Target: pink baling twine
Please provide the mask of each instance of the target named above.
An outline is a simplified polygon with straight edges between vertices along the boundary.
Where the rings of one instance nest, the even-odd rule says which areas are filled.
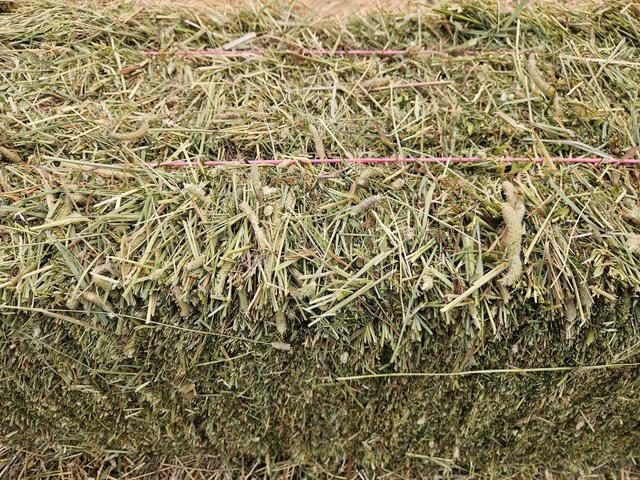
[[[166,167],[193,167],[204,166],[208,167],[240,165],[265,165],[276,166],[281,164],[294,162],[316,164],[388,164],[411,163],[444,164],[464,164],[490,162],[510,164],[517,163],[535,163],[540,164],[545,162],[571,164],[591,164],[640,165],[640,159],[592,158],[576,158],[554,157],[547,160],[541,157],[505,157],[493,160],[479,157],[406,157],[402,158],[390,157],[373,158],[369,157],[362,158],[340,158],[318,159],[282,160],[272,159],[258,159],[243,161],[206,161],[202,162],[176,161],[171,161],[156,163],[146,163],[149,168]]]
[[[144,55],[152,57],[171,56],[188,57],[204,57],[209,56],[232,57],[251,57],[258,58],[265,57],[268,51],[256,50],[235,50],[213,49],[208,49],[204,50],[180,50],[169,52],[164,52],[153,50],[144,51]],[[408,54],[409,50],[347,50],[341,49],[337,50],[325,49],[302,49],[298,50],[281,50],[273,52],[279,54],[297,54],[305,56],[316,56],[320,57],[339,56],[402,56]]]

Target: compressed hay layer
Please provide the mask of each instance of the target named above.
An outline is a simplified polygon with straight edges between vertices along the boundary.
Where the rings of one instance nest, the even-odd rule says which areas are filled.
[[[165,14],[118,5],[85,7],[30,1],[14,14],[4,16],[0,28],[4,82],[2,86],[3,111],[0,144],[40,163],[45,158],[104,163],[211,159],[328,156],[503,156],[554,155],[621,156],[638,142],[638,84],[640,80],[637,6],[611,2],[594,13],[564,10],[523,9],[516,22],[509,11],[479,4],[452,6],[401,17],[379,15],[355,20],[349,24],[315,23],[290,13],[258,8],[222,18],[195,13]],[[144,50],[197,50],[223,46],[253,31],[257,38],[235,47],[263,50],[266,56],[255,58],[144,56]],[[304,48],[383,48],[391,46],[415,52],[401,57],[306,57],[298,53]],[[146,136],[125,143],[113,136],[138,129],[144,117],[150,123]],[[540,76],[557,92],[549,97],[538,88]],[[432,81],[449,81],[445,86],[406,87]],[[535,69],[530,69],[530,54],[535,52]]]
[[[0,442],[6,445],[6,471],[14,477],[58,469],[81,478],[85,475],[227,475],[369,476],[375,473],[469,475],[604,474],[632,470],[640,452],[640,382],[637,366],[620,367],[640,360],[640,258],[632,245],[640,230],[636,215],[640,199],[637,170],[615,166],[565,167],[484,164],[462,167],[403,167],[313,166],[294,162],[286,168],[231,166],[217,169],[151,170],[143,162],[239,158],[411,154],[558,154],[618,155],[637,143],[637,68],[629,60],[637,51],[640,12],[634,7],[604,9],[585,19],[574,13],[524,10],[517,21],[495,9],[471,5],[422,12],[424,16],[368,18],[350,25],[317,25],[266,9],[226,19],[154,14],[125,7],[97,10],[36,2],[1,20],[6,112],[1,143],[25,160],[0,166],[0,404]],[[221,45],[250,31],[259,31],[259,45],[270,49],[335,46],[437,45],[441,53],[406,59],[305,59],[275,54],[261,60],[147,60],[141,49]],[[447,373],[541,367],[560,370],[419,378],[384,375],[421,372]],[[423,78],[453,79],[446,89],[368,90]],[[553,73],[556,98],[535,95],[541,80],[529,78],[529,50],[535,50],[535,76]],[[616,63],[571,60],[616,56]],[[567,366],[610,366],[606,369],[562,370]],[[504,282],[514,264],[520,274]]]
[[[249,168],[180,173],[138,171],[132,179],[105,179],[83,172],[62,174],[44,166],[36,168],[5,167],[2,178],[15,197],[2,222],[3,377],[2,400],[7,409],[1,424],[12,443],[102,455],[103,450],[184,455],[200,451],[216,454],[218,465],[237,466],[242,458],[322,464],[334,472],[348,456],[379,468],[405,469],[422,458],[406,460],[406,453],[448,458],[451,466],[467,469],[526,458],[526,463],[562,466],[567,454],[577,463],[624,462],[638,454],[638,375],[633,369],[459,378],[336,381],[336,377],[373,372],[448,372],[498,368],[627,363],[638,359],[638,337],[640,261],[623,247],[627,236],[637,230],[625,217],[624,201],[616,205],[617,190],[639,194],[629,171],[610,168],[603,172],[573,166],[552,179],[539,168],[508,173],[526,205],[523,275],[505,300],[500,282],[491,281],[445,315],[438,311],[480,277],[504,261],[501,177],[491,166],[455,171],[411,169],[402,174],[406,187],[395,191],[380,173],[358,196],[380,195],[380,201],[355,218],[348,188],[361,175],[357,170],[324,179],[334,169],[294,167],[286,171],[265,170],[259,182],[272,193],[258,205]],[[263,249],[243,205],[249,206],[268,245]],[[203,189],[204,199],[188,193],[194,181]],[[278,311],[286,314],[286,331],[278,332]],[[432,276],[430,288],[421,289],[425,275]],[[262,215],[268,205],[274,208],[270,219]],[[580,311],[570,315],[569,303]]]

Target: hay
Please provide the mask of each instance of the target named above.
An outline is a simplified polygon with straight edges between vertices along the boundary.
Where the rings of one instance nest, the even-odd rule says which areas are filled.
[[[9,162],[19,163],[21,160],[20,156],[14,151],[5,147],[1,146],[0,147],[0,160],[5,160]]]
[[[508,264],[508,269],[499,282],[504,286],[513,286],[518,280],[522,273],[522,262],[521,258],[522,242],[522,235],[523,231],[522,224],[525,213],[525,208],[523,203],[518,199],[514,186],[506,180],[503,184],[503,190],[508,201],[502,204],[502,212],[505,225],[506,233],[505,243],[506,257]]]
[[[148,118],[144,118],[138,128],[132,131],[123,133],[113,132],[110,134],[111,138],[124,142],[133,141],[140,139],[146,135],[149,129],[149,122]]]
[[[76,5],[38,0],[0,17],[3,75],[2,145],[11,145],[22,160],[0,166],[0,403],[0,471],[12,478],[56,474],[71,478],[141,476],[176,478],[300,477],[447,476],[632,475],[639,456],[640,256],[635,252],[640,196],[637,169],[616,165],[506,165],[494,160],[503,155],[617,157],[637,145],[639,7],[616,2],[586,15],[557,7],[525,6],[516,13],[478,3],[446,5],[402,17],[380,15],[339,23],[320,23],[263,5],[225,17],[194,12],[159,13],[124,5]],[[310,165],[308,157],[480,155],[488,161],[471,165]],[[264,57],[222,58],[145,57],[144,50],[201,49],[225,45],[240,38],[267,52]],[[151,169],[147,163],[205,159],[283,158],[285,166],[228,165],[216,168]],[[302,48],[363,48],[410,48],[410,55],[390,58],[308,57]],[[112,138],[113,127],[134,118],[152,119],[134,142]],[[555,89],[546,95],[540,78]]]

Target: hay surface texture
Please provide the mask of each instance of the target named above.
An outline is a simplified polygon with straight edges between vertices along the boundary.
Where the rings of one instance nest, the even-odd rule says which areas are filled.
[[[322,23],[263,5],[222,18],[210,13],[149,11],[138,7],[35,1],[0,15],[2,132],[0,139],[0,472],[11,479],[53,474],[65,478],[324,478],[433,477],[634,476],[640,454],[640,253],[640,182],[637,167],[496,163],[497,156],[583,156],[606,158],[637,155],[640,16],[638,4],[617,2],[589,13],[528,7],[511,10],[472,3],[440,6],[402,17],[379,15],[342,23]],[[305,158],[474,155],[488,159],[478,165],[310,165]],[[143,51],[225,47],[264,50],[262,57],[221,58],[146,57]],[[202,161],[258,158],[287,159],[283,167],[231,165],[215,168],[152,169],[147,164],[175,160]],[[309,57],[302,48],[408,48],[403,57]]]

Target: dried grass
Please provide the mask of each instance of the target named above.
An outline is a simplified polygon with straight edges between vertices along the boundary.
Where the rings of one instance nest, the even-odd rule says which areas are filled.
[[[0,474],[7,477],[124,478],[355,477],[363,478],[591,476],[633,478],[639,456],[640,256],[635,250],[640,192],[637,169],[615,165],[506,165],[495,160],[502,156],[637,156],[640,6],[615,1],[588,14],[559,6],[524,6],[511,10],[475,3],[448,4],[401,16],[382,13],[345,22],[318,22],[287,10],[258,5],[225,16],[198,12],[155,11],[111,3],[102,6],[35,0],[0,18],[2,145],[11,146],[20,159],[0,165],[0,438]],[[475,165],[312,165],[304,160],[314,157],[474,155],[488,160]],[[146,58],[144,50],[219,48],[225,44],[266,50],[263,58]],[[399,58],[308,57],[301,48],[407,47],[412,53]],[[276,158],[288,161],[278,168],[234,164],[217,168],[152,169],[149,162]],[[112,137],[146,126],[134,139]]]

